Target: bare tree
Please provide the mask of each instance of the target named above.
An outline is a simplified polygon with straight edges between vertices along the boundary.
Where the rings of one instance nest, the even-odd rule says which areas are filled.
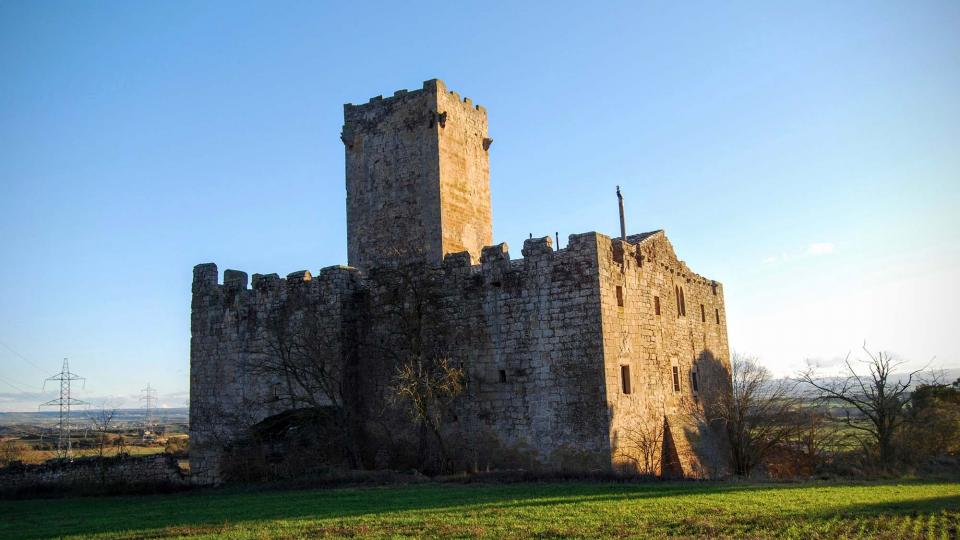
[[[392,382],[393,401],[405,405],[415,423],[426,427],[434,438],[439,452],[439,467],[441,471],[447,468],[449,461],[449,456],[444,440],[442,428],[445,420],[451,413],[451,406],[454,400],[463,390],[464,373],[462,369],[451,365],[447,357],[434,359],[411,359],[399,366]]]
[[[895,435],[906,419],[905,408],[909,400],[909,389],[915,377],[922,372],[923,368],[906,373],[904,377],[894,377],[896,370],[904,365],[905,361],[895,359],[887,352],[871,353],[864,343],[863,350],[869,359],[856,361],[862,368],[858,370],[848,354],[844,361],[843,375],[836,377],[821,377],[813,367],[801,373],[798,380],[813,390],[816,399],[824,405],[840,405],[844,408],[842,414],[833,416],[849,428],[860,432],[867,437],[861,439],[865,448],[875,447],[878,464],[884,468],[892,467],[896,458]]]
[[[397,248],[394,254],[395,262],[379,269],[370,276],[377,285],[377,311],[382,320],[378,326],[384,334],[382,341],[372,340],[367,344],[392,365],[393,376],[387,390],[389,403],[401,405],[420,430],[420,456],[424,466],[429,469],[430,438],[436,446],[437,454],[436,467],[442,472],[450,466],[449,448],[444,439],[444,425],[454,417],[453,409],[457,398],[464,390],[466,379],[464,368],[456,366],[448,351],[442,329],[442,283],[440,274],[418,262],[422,258],[416,247],[405,250]]]
[[[798,401],[793,391],[794,385],[786,379],[773,379],[768,369],[758,363],[756,359],[734,353],[731,364],[732,370],[732,392],[720,393],[708,413],[714,419],[720,420],[726,431],[730,442],[731,464],[736,475],[748,476],[776,446],[782,443],[790,436],[794,429],[791,419],[797,409]]]
[[[275,381],[274,394],[267,398],[282,402],[291,409],[303,408],[330,411],[336,433],[341,437],[353,468],[363,468],[357,435],[357,411],[352,395],[352,365],[343,354],[356,344],[338,327],[331,326],[333,321],[321,305],[298,296],[292,296],[271,317],[267,323],[266,355],[253,363],[252,370]]]
[[[88,414],[96,440],[96,449],[98,458],[103,459],[106,455],[106,451],[110,444],[110,435],[114,425],[114,419],[117,413],[115,409],[109,409],[104,406],[98,410]]]
[[[628,422],[618,430],[617,455],[624,461],[631,464],[638,474],[653,476],[660,472],[664,439],[664,422],[662,414],[655,417],[647,417]]]

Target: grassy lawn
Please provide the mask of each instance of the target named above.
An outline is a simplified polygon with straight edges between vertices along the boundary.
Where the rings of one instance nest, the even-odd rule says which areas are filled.
[[[289,491],[214,490],[155,496],[9,501],[0,501],[0,539],[72,536],[107,538],[172,537],[190,535],[208,537],[257,538],[334,536],[393,537],[515,537],[602,536],[623,537],[677,535],[700,536],[825,538],[850,537],[913,538],[957,538],[960,531],[960,484],[945,482],[892,482],[888,483],[779,485],[691,483],[613,484],[609,483],[539,483],[495,485],[432,484],[411,486]]]

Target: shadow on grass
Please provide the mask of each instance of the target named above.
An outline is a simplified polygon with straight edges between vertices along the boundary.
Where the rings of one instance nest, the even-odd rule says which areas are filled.
[[[727,483],[690,483],[636,484],[572,483],[485,485],[427,485],[297,491],[212,490],[173,495],[0,502],[0,538],[40,538],[65,535],[115,533],[138,537],[176,532],[186,535],[192,527],[204,531],[214,531],[225,525],[277,520],[352,518],[369,515],[416,511],[429,513],[483,508],[516,509],[586,503],[598,503],[754,492],[776,489],[830,488],[819,484],[764,485]],[[905,514],[918,511],[927,512],[960,508],[960,495],[947,497],[845,506],[842,514]],[[791,516],[827,521],[837,514],[815,510]],[[870,485],[905,484],[900,481]]]

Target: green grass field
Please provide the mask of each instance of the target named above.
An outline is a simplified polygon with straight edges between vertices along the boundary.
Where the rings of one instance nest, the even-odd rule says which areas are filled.
[[[449,484],[291,491],[252,491],[216,490],[153,496],[0,501],[0,538],[40,538],[66,536],[106,538],[146,538],[187,536],[249,538],[344,536],[379,537],[636,537],[672,535],[697,536],[824,538],[855,537],[956,539],[960,530],[960,483],[918,482],[891,483],[778,485],[691,483],[614,484],[606,483]]]

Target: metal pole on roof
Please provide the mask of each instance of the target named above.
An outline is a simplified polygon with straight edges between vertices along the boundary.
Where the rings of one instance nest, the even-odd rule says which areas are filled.
[[[621,240],[625,240],[626,234],[625,222],[624,211],[624,204],[622,194],[621,195],[619,184],[616,189],[617,199],[618,197],[620,224]]]

